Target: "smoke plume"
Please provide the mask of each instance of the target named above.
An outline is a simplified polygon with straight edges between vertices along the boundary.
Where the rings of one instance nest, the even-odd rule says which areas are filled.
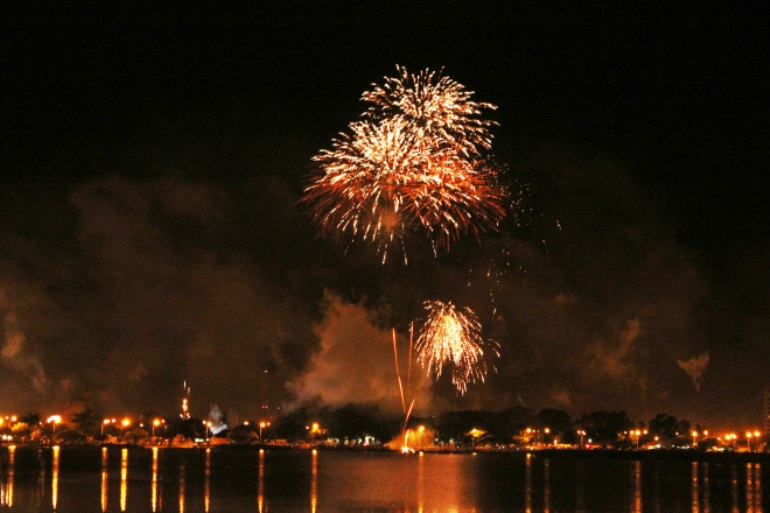
[[[707,351],[699,355],[686,360],[677,360],[677,363],[681,369],[685,371],[691,378],[696,391],[696,392],[700,392],[701,386],[701,378],[709,362],[709,353]]]

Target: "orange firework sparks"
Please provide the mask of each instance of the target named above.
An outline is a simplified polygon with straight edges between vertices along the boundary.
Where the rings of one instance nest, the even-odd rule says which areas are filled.
[[[448,363],[452,365],[452,382],[461,396],[467,391],[468,384],[476,382],[484,382],[489,368],[484,358],[486,350],[499,357],[498,344],[493,341],[485,341],[481,335],[481,325],[473,311],[467,307],[459,312],[451,302],[444,303],[440,301],[425,301],[424,306],[429,313],[417,341],[416,348],[419,362],[426,367],[427,373],[438,379],[443,371],[444,365]]]
[[[419,232],[430,238],[436,247],[448,248],[450,243],[466,233],[478,234],[489,229],[496,229],[505,216],[506,189],[498,183],[498,169],[480,154],[491,147],[489,128],[493,123],[479,117],[483,109],[494,109],[493,105],[470,101],[471,93],[455,81],[426,70],[414,76],[399,66],[400,78],[385,78],[385,84],[363,94],[362,100],[371,103],[362,120],[349,124],[349,131],[334,139],[330,150],[322,150],[313,160],[319,165],[301,200],[310,207],[311,216],[322,236],[346,241],[358,239],[375,244],[385,260],[392,245],[402,245],[407,232]]]

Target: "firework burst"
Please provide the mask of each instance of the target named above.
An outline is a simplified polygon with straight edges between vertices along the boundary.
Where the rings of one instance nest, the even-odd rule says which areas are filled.
[[[386,77],[382,86],[373,85],[374,89],[362,95],[362,100],[371,104],[364,116],[374,121],[386,119],[396,119],[417,136],[416,145],[431,149],[445,147],[458,151],[466,157],[478,156],[481,149],[489,150],[491,146],[490,127],[497,123],[479,117],[485,109],[496,110],[495,104],[471,101],[473,93],[457,82],[441,74],[426,69],[417,74],[409,74],[405,67],[397,66],[400,77],[392,78]]]
[[[445,365],[451,364],[452,382],[461,396],[466,392],[469,384],[476,382],[484,382],[489,368],[485,359],[485,351],[499,358],[498,345],[495,341],[485,341],[481,335],[481,325],[473,311],[466,307],[459,312],[451,302],[444,303],[440,301],[426,301],[423,306],[429,313],[417,340],[416,349],[418,361],[425,367],[429,376],[434,376],[436,380],[442,375]]]
[[[489,129],[494,123],[479,117],[483,110],[495,108],[490,104],[470,101],[472,94],[456,81],[427,70],[411,76],[405,68],[398,67],[399,77],[385,79],[385,84],[363,94],[362,100],[371,104],[361,120],[350,124],[347,131],[333,140],[331,149],[321,151],[313,160],[318,166],[305,190],[302,200],[309,208],[311,217],[321,236],[345,242],[360,240],[373,244],[386,260],[390,247],[403,246],[406,235],[415,232],[427,236],[436,248],[448,249],[451,243],[464,234],[478,234],[497,227],[506,215],[507,191],[498,183],[498,168],[481,154],[492,146]]]

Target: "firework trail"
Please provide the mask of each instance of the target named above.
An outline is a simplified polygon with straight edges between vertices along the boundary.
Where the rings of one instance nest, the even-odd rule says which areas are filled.
[[[407,409],[405,392],[401,377],[398,356],[396,333],[395,328],[392,330],[393,348],[396,374],[401,398],[402,406],[405,415],[403,428],[404,436],[404,441],[401,446],[401,451],[409,452],[408,443],[408,438],[409,430],[407,429],[409,418],[413,410],[415,403],[415,398],[412,399],[409,407]],[[410,339],[408,365],[407,391],[411,396],[411,366],[413,343],[413,326],[410,326]]]
[[[397,67],[399,77],[385,79],[384,84],[362,94],[362,101],[370,104],[361,121],[351,123],[347,131],[332,140],[332,148],[323,150],[313,159],[317,167],[306,187],[301,201],[309,207],[310,215],[321,236],[347,243],[357,240],[372,243],[385,261],[391,247],[401,247],[406,261],[404,242],[409,233],[419,233],[431,240],[434,250],[447,248],[463,234],[479,235],[487,230],[495,230],[506,214],[507,191],[498,181],[498,168],[481,154],[492,146],[489,128],[495,124],[480,117],[483,110],[496,108],[490,104],[470,100],[473,93],[449,78],[428,70],[410,75],[404,67]]]
[[[481,325],[473,311],[467,307],[459,312],[451,302],[444,303],[440,301],[425,301],[424,308],[429,312],[416,343],[417,360],[425,367],[429,376],[432,375],[437,379],[441,376],[446,364],[451,364],[452,382],[461,396],[466,392],[469,384],[476,382],[484,382],[489,368],[485,359],[485,351],[499,358],[498,345],[495,341],[485,341],[481,335]]]

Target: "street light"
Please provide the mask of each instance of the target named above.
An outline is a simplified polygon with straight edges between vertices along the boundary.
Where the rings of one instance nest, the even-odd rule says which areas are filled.
[[[315,444],[316,438],[316,436],[321,433],[321,428],[319,423],[318,422],[314,422],[309,428],[310,433],[311,437],[311,442]]]
[[[577,433],[580,437],[580,446],[581,450],[584,446],[583,445],[583,439],[586,434],[586,431],[582,429],[581,429],[577,431]]]
[[[153,420],[152,427],[152,437],[155,438],[155,428],[159,426],[161,423],[160,419],[157,419],[157,418]]]
[[[261,421],[259,424],[259,443],[261,444],[263,441],[262,434],[262,430],[270,425],[270,423],[269,422]],[[318,426],[314,423],[314,427]]]
[[[106,425],[110,424],[112,421],[109,419],[104,418],[101,427],[101,435],[104,436],[104,432]]]
[[[125,438],[126,432],[131,423],[131,420],[128,418],[124,418],[121,422],[121,424],[123,428],[123,436],[125,440]]]
[[[47,422],[52,424],[53,428],[52,435],[52,440],[55,444],[56,432],[56,425],[61,422],[61,416],[59,415],[51,415],[47,420]]]

